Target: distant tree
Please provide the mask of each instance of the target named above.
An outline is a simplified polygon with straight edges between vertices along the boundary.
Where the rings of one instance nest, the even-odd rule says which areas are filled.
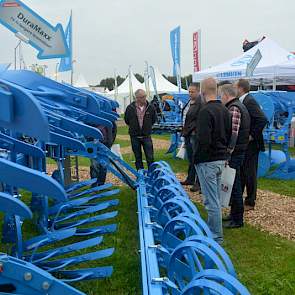
[[[192,75],[187,75],[189,76],[185,76],[181,78],[181,86],[183,89],[187,89],[187,85],[185,84],[188,84],[188,87],[192,81]],[[168,81],[169,81],[175,85],[177,86],[177,78],[174,76],[166,76],[164,75]]]
[[[115,85],[115,79],[111,77],[112,78],[106,78],[101,80],[98,86],[108,88],[110,91],[114,89]],[[125,79],[123,77],[119,76],[117,76],[117,85],[119,86],[123,83]]]
[[[143,83],[144,81],[144,77],[141,75],[137,73],[136,72],[135,76],[139,82]]]

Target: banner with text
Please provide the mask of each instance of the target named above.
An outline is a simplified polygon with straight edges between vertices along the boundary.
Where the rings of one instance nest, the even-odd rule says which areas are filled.
[[[201,50],[200,52],[201,46],[200,47],[201,37],[201,30],[196,31],[198,32],[193,33],[193,52],[194,68],[194,72],[197,72],[201,70]]]
[[[71,71],[72,69],[72,30],[72,12],[65,32],[66,37],[66,41],[69,49],[69,56],[62,58],[60,62],[59,68],[59,72]]]

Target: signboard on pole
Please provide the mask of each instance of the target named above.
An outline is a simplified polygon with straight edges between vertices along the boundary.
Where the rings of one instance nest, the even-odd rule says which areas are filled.
[[[18,0],[2,0],[0,3],[0,23],[16,34],[15,35],[39,51],[38,58],[40,59],[61,58],[69,55],[69,48],[68,48],[64,32],[61,24],[57,24],[55,27],[53,26],[22,2]]]
[[[258,64],[262,58],[262,55],[259,49],[258,49],[251,60],[250,61],[247,65],[246,72],[246,76],[248,77],[253,76],[254,71]]]
[[[172,55],[173,63],[173,76],[177,76],[177,65],[178,65],[180,69],[180,25],[170,32],[170,42]]]
[[[198,32],[193,33],[193,52],[194,68],[194,72],[197,72],[201,70],[201,48],[200,44],[201,40],[201,30],[196,31]]]

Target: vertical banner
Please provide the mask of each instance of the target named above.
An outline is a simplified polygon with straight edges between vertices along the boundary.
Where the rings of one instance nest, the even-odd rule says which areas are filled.
[[[177,65],[178,65],[180,69],[180,25],[170,32],[170,40],[171,50],[173,62],[173,76],[177,76]]]
[[[68,57],[62,58],[61,57],[59,68],[59,70],[57,71],[62,72],[71,71],[72,69],[72,11],[70,17],[65,33],[66,39],[66,41],[69,49],[69,53]]]
[[[201,34],[201,30],[196,31],[198,32],[193,33],[193,52],[194,68],[194,72],[197,72],[201,70]]]
[[[176,76],[177,78],[177,85],[180,93],[181,91],[181,78],[180,59],[180,25],[170,32],[170,42],[172,55],[173,61],[173,76]]]

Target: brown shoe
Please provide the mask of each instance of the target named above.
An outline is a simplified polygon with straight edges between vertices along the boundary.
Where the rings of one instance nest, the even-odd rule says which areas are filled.
[[[200,186],[198,184],[194,184],[190,189],[191,192],[196,192],[200,191]]]
[[[246,205],[244,205],[244,211],[249,211],[254,210],[254,206]]]

